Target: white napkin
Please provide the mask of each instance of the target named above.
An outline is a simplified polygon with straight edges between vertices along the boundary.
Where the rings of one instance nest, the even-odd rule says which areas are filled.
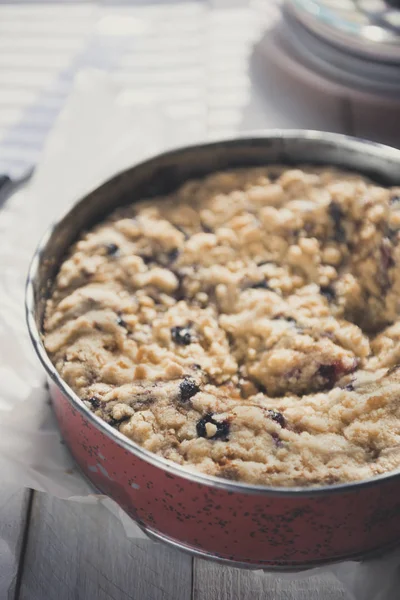
[[[78,77],[72,93],[50,136],[33,181],[29,187],[17,193],[0,211],[0,379],[2,383],[0,395],[0,468],[3,480],[49,493],[55,496],[85,502],[103,502],[122,522],[129,537],[146,537],[114,502],[96,495],[77,470],[66,448],[61,442],[45,389],[43,371],[33,353],[26,329],[24,314],[24,283],[30,259],[39,238],[51,222],[81,195],[120,169],[163,149],[184,142],[194,142],[206,126],[197,120],[195,127],[190,120],[185,124],[179,115],[179,128],[171,114],[167,115],[152,103],[135,102],[135,109],[126,103],[118,88],[108,76],[94,71],[84,71]],[[335,576],[345,585],[350,598],[358,600],[392,600],[398,585],[399,552],[382,559],[361,563],[344,563],[313,570],[307,573],[275,576],[296,580],[313,575],[323,578]]]

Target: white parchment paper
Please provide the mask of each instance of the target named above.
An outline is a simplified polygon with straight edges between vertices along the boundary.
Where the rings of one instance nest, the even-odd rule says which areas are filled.
[[[197,119],[194,128],[192,122],[185,123],[180,115],[179,125],[156,104],[138,100],[127,104],[111,77],[95,71],[82,71],[78,77],[72,93],[48,140],[42,159],[31,183],[12,197],[0,211],[0,425],[0,468],[3,480],[80,502],[102,502],[121,519],[128,537],[145,537],[136,525],[109,499],[96,495],[77,470],[59,434],[44,385],[43,371],[32,349],[25,326],[24,303],[24,283],[30,259],[40,237],[55,218],[61,214],[80,196],[117,171],[161,150],[206,136],[206,124]],[[349,598],[360,600],[393,600],[398,597],[400,554],[394,552],[384,558],[361,563],[347,562],[303,573],[278,576],[296,580],[315,575],[322,578],[335,576],[345,585]],[[272,579],[276,575],[264,574]]]

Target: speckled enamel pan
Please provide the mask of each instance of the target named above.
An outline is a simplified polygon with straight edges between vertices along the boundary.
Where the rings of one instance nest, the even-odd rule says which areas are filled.
[[[166,152],[120,173],[81,200],[47,232],[37,248],[30,267],[26,291],[26,310],[28,326],[33,345],[47,374],[54,408],[62,434],[80,468],[95,487],[115,500],[149,535],[197,555],[245,567],[285,570],[302,569],[328,562],[358,558],[392,547],[400,539],[400,472],[396,471],[360,482],[311,488],[273,488],[246,484],[210,477],[165,460],[140,447],[94,415],[60,377],[47,355],[42,342],[41,331],[44,307],[56,272],[66,252],[82,230],[92,226],[118,206],[148,197],[162,195],[175,189],[187,179],[204,175],[221,169],[278,163],[286,165],[307,164],[334,165],[364,173],[382,185],[400,185],[400,151],[377,144],[340,135],[309,131],[278,130],[244,138],[219,141]]]

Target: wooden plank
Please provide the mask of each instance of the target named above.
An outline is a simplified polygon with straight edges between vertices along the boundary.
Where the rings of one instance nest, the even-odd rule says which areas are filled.
[[[19,562],[23,544],[26,521],[30,492],[15,485],[9,485],[2,483],[0,491],[0,599],[14,599],[17,579]]]
[[[292,574],[290,580],[282,578],[278,575],[273,575],[258,571],[247,571],[223,566],[202,560],[196,559],[194,565],[193,600],[248,600],[321,600],[348,600],[349,597],[341,585],[333,576],[328,576],[323,579],[315,577],[294,579]]]
[[[103,506],[61,500],[37,493],[34,500],[29,534],[21,580],[19,600],[190,600],[192,583],[192,558],[147,540],[128,540],[120,522]]]

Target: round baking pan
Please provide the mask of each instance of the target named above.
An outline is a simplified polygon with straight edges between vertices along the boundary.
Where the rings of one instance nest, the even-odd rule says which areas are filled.
[[[41,332],[45,304],[58,269],[69,247],[83,231],[91,227],[118,206],[171,192],[188,179],[224,169],[277,163],[290,166],[305,164],[337,166],[360,172],[385,185],[400,185],[400,151],[373,143],[321,131],[269,131],[258,136],[221,141],[184,148],[164,153],[122,172],[82,199],[48,231],[40,243],[31,263],[26,290],[26,314],[31,339],[48,377],[54,409],[63,437],[79,466],[95,487],[115,500],[149,535],[200,556],[247,567],[283,570],[303,569],[333,561],[360,558],[393,546],[400,539],[400,470],[353,483],[309,488],[277,488],[245,484],[196,473],[145,450],[94,415],[60,377],[44,349]]]

